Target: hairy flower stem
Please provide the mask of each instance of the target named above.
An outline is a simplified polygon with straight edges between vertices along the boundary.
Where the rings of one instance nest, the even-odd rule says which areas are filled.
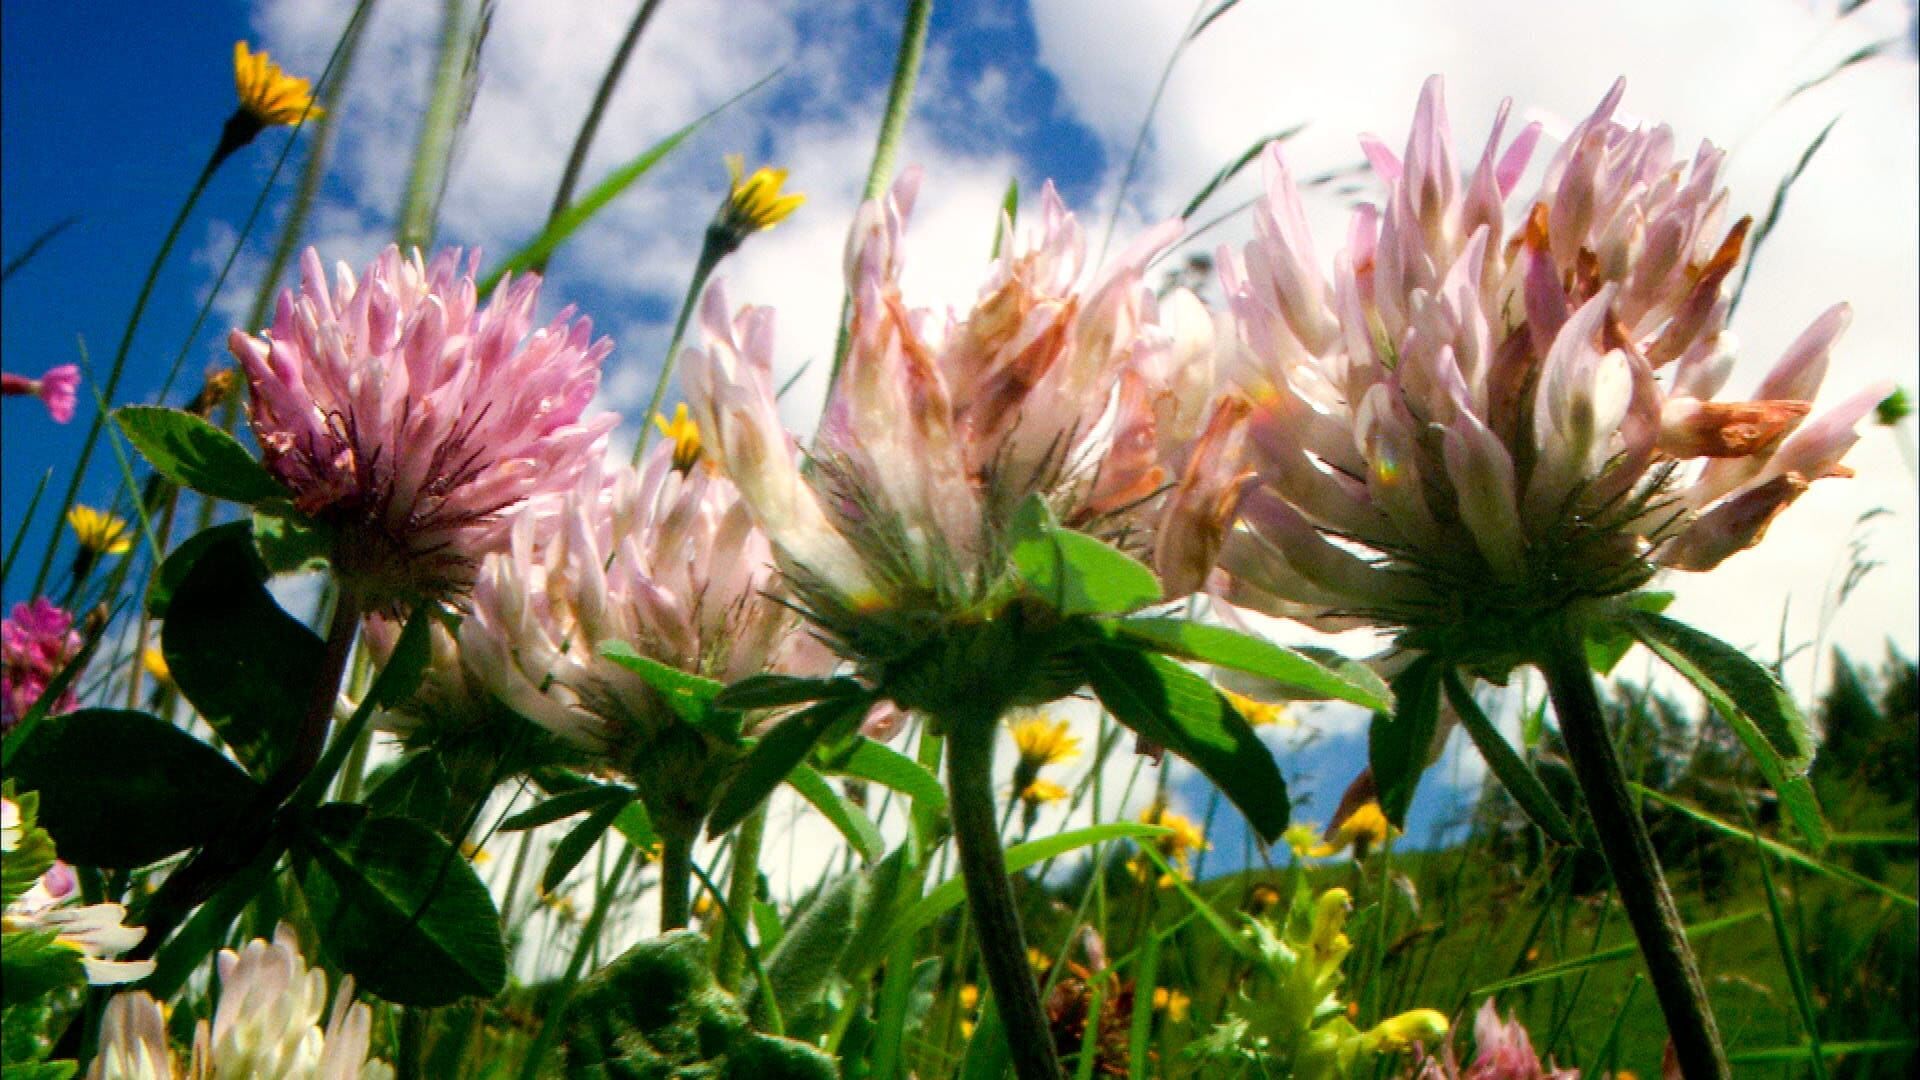
[[[740,933],[726,933],[719,936],[720,948],[715,975],[721,987],[730,991],[734,989],[744,974],[745,950],[741,944],[747,929],[751,926],[753,905],[757,896],[758,864],[765,833],[767,809],[764,803],[743,821],[734,835],[732,863],[727,896],[728,917],[738,920]]]
[[[662,831],[661,880],[661,933],[685,928],[691,919],[690,884],[692,872],[692,848],[696,833],[684,833],[669,829]]]
[[[1701,977],[1644,822],[1632,804],[1622,766],[1607,730],[1578,627],[1565,621],[1552,636],[1538,662],[1547,683],[1563,737],[1617,891],[1625,907],[1660,1003],[1682,1074],[1689,1080],[1721,1080],[1731,1076]]]
[[[1028,958],[1027,948],[998,835],[992,780],[992,760],[998,724],[994,714],[944,716],[948,733],[948,781],[951,813],[970,913],[979,933],[981,952],[1006,1035],[1016,1073],[1020,1080],[1057,1080],[1061,1073]]]

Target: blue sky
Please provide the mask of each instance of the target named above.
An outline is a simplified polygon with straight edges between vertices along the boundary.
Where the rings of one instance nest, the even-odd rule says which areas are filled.
[[[1843,118],[1791,201],[1736,324],[1760,368],[1829,301],[1851,298],[1857,318],[1827,391],[1835,398],[1877,376],[1916,382],[1915,67],[1901,47],[1781,106],[1785,93],[1863,43],[1911,34],[1903,0],[1874,0],[1842,25],[1829,4],[1776,0],[1711,0],[1677,11],[1651,0],[1590,7],[1506,2],[1299,5],[1249,0],[1220,20],[1176,68],[1153,126],[1144,169],[1119,217],[1119,237],[1178,208],[1203,180],[1260,134],[1310,121],[1288,152],[1302,175],[1352,163],[1360,130],[1400,142],[1421,79],[1446,74],[1458,139],[1476,143],[1502,94],[1551,126],[1582,115],[1618,73],[1629,77],[1626,111],[1732,147],[1736,209],[1761,212],[1778,178],[1825,121]],[[619,343],[602,392],[606,408],[634,410],[650,388],[702,226],[725,185],[724,152],[790,166],[808,207],[753,242],[725,268],[733,298],[779,306],[781,362],[794,370],[831,342],[841,241],[863,179],[897,39],[897,5],[840,0],[757,0],[730,5],[665,3],[629,69],[586,170],[587,182],[783,63],[779,79],[714,122],[554,261],[547,303],[576,302]],[[44,227],[69,214],[84,219],[7,284],[0,323],[6,369],[31,374],[74,358],[76,334],[105,366],[152,252],[232,106],[231,42],[245,36],[302,75],[318,74],[352,5],[340,1],[266,0],[257,4],[12,4],[0,9],[6,58],[0,73],[0,252],[10,257]],[[978,278],[1000,196],[1011,177],[1030,198],[1050,176],[1098,237],[1153,86],[1193,6],[1176,0],[1048,0],[1037,4],[939,3],[904,156],[929,170],[912,233],[907,286],[923,299],[964,302]],[[598,0],[502,0],[483,60],[483,82],[444,208],[442,239],[505,253],[538,228],[584,106],[632,6]],[[1887,507],[1866,534],[1867,554],[1887,564],[1829,628],[1832,640],[1875,653],[1887,638],[1915,648],[1915,513],[1910,477],[1891,439],[1873,432],[1854,457],[1860,480],[1820,486],[1778,526],[1799,536],[1739,557],[1711,579],[1681,584],[1680,612],[1745,645],[1772,645],[1787,584],[1794,641],[1822,634],[1823,589],[1862,512]],[[362,262],[389,238],[428,77],[438,4],[381,3],[342,113],[341,134],[309,236],[328,259]],[[147,400],[164,376],[287,135],[269,132],[219,173],[162,277],[133,352],[120,400]],[[56,499],[85,428],[55,426],[26,402],[8,401],[0,440],[5,480],[0,519],[10,539],[40,473],[54,469]],[[185,360],[188,393],[257,289],[282,200],[276,196]],[[1296,762],[1334,794],[1362,753],[1351,716],[1326,719],[1327,738]],[[823,393],[815,369],[791,398],[788,421],[804,428]],[[116,490],[111,455],[99,453],[82,492],[92,502]],[[1308,207],[1317,231],[1338,236],[1345,203],[1331,196]],[[51,514],[44,507],[28,535],[29,554],[45,542]],[[1198,245],[1244,240],[1245,222],[1232,222]],[[32,566],[5,584],[5,602],[21,599]],[[1251,192],[1249,177],[1216,204],[1231,207]],[[301,147],[276,188],[290,190]]]

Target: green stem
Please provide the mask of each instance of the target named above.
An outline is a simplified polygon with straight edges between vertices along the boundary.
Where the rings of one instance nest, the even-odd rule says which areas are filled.
[[[1578,625],[1564,619],[1550,636],[1538,663],[1546,679],[1570,760],[1584,796],[1603,853],[1636,936],[1665,1019],[1682,1075],[1688,1080],[1719,1079],[1731,1076],[1702,980],[1644,822],[1633,805],[1624,772],[1607,730]]]
[[[399,216],[397,240],[402,250],[427,247],[433,239],[439,201],[445,185],[461,114],[467,71],[477,45],[469,28],[473,22],[467,0],[444,0],[441,32],[432,91]]]
[[[520,1072],[521,1080],[536,1080],[542,1061],[558,1036],[574,988],[604,925],[620,883],[631,863],[636,850],[631,844],[621,843],[619,855],[597,892],[594,907],[584,927],[559,984],[553,989],[550,1007]]]
[[[914,972],[918,941],[911,936],[897,943],[884,960],[885,969],[877,999],[876,1033],[869,1063],[872,1080],[891,1080],[898,1075],[907,1038],[905,1034],[915,981]],[[931,850],[939,838],[939,816],[936,809],[915,798],[909,809],[910,828],[897,903],[909,904],[923,895]],[[916,758],[919,764],[937,776],[946,740],[932,732],[924,717],[920,726]],[[855,1010],[843,1010],[828,1047],[837,1049]]]
[[[751,913],[758,894],[759,859],[765,831],[767,810],[764,803],[743,821],[734,836],[732,863],[726,899],[728,917],[736,922],[739,932],[721,935],[720,953],[716,967],[716,978],[723,989],[734,990],[744,972],[745,952],[741,940],[751,922]]]
[[[872,200],[883,192],[891,178],[899,146],[910,111],[912,96],[923,61],[933,0],[909,0],[885,111],[863,193],[863,200]],[[828,382],[829,387],[836,381],[850,344],[849,314],[852,296],[845,294],[839,324],[839,334]]]
[[[998,717],[991,715],[946,716],[948,732],[950,808],[970,913],[979,933],[982,957],[1006,1033],[1014,1067],[1019,1080],[1058,1080],[1061,1070],[1028,959],[1027,948],[996,827],[991,771]]]
[[[604,115],[605,110],[643,31],[659,5],[660,0],[643,0],[620,43],[601,81],[572,147],[551,207],[548,223],[550,228],[570,204],[588,153]],[[547,256],[542,256],[531,267],[536,272],[544,272]]]
[[[507,935],[509,950],[513,948],[515,941],[514,927],[511,919],[518,897],[518,892],[528,860],[533,836],[532,829],[521,834],[500,907],[500,924]]]
[[[690,885],[692,870],[692,848],[695,834],[671,829],[662,829],[661,882],[661,934],[684,928],[689,924],[691,914]]]
[[[708,279],[719,263],[730,250],[727,234],[716,226],[709,226],[702,249],[678,314],[672,336],[656,383],[645,410],[639,419],[640,431],[631,460],[631,465],[638,466],[653,434],[652,419],[661,407],[675,367],[680,346],[688,323]]]
[[[160,272],[198,201],[226,155],[222,151],[224,144],[211,155],[190,189],[146,273],[106,378],[96,397],[104,403],[88,430],[78,457],[72,468],[68,485],[56,521],[64,521],[74,502],[103,427],[109,420],[105,409],[111,407],[128,359],[135,334],[151,296]],[[42,594],[58,546],[58,532],[48,544],[28,596]]]

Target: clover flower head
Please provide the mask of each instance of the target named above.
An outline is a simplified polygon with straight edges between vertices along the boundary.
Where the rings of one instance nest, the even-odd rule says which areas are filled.
[[[1152,229],[1086,285],[1082,228],[1049,185],[1036,218],[1002,247],[968,311],[913,308],[901,288],[908,222],[922,177],[910,168],[885,196],[862,206],[849,239],[846,269],[853,299],[847,351],[803,470],[800,449],[778,421],[771,367],[772,317],[765,309],[731,310],[721,282],[709,289],[700,310],[704,344],[686,354],[688,397],[705,439],[767,532],[796,599],[845,656],[865,660],[903,654],[928,638],[923,624],[981,616],[1005,591],[1009,523],[1020,504],[1038,495],[1065,524],[1156,559],[1170,594],[1192,591],[1214,560],[1205,536],[1223,537],[1241,481],[1229,451],[1238,427],[1236,406],[1211,404],[1212,323],[1188,293],[1158,300],[1143,281],[1147,263],[1179,235],[1178,221]]]
[[[355,1002],[352,976],[345,976],[329,1000],[326,972],[308,966],[291,927],[281,923],[272,942],[255,938],[238,950],[221,949],[215,963],[221,990],[214,1016],[197,1024],[187,1075],[219,1077],[265,1076],[310,1078],[314,1080],[391,1080],[393,1069],[378,1060],[369,1061],[373,1015],[367,1004]],[[99,1055],[88,1074],[89,1080],[134,1076],[168,1077],[176,1073],[158,1064],[167,1061],[164,1015],[158,1002],[143,992],[117,995],[109,1005],[102,1026]]]
[[[1539,140],[1538,124],[1505,140],[1506,105],[1476,162],[1457,163],[1437,77],[1423,90],[1404,156],[1369,138],[1362,145],[1387,190],[1382,204],[1360,206],[1327,275],[1307,226],[1300,194],[1277,147],[1267,154],[1267,193],[1244,254],[1219,260],[1235,323],[1234,375],[1254,405],[1247,437],[1260,479],[1242,503],[1246,528],[1230,537],[1224,557],[1237,603],[1327,627],[1371,625],[1444,633],[1461,626],[1509,651],[1547,611],[1636,589],[1663,567],[1703,572],[1757,541],[1775,516],[1819,478],[1847,474],[1840,461],[1885,388],[1871,387],[1815,419],[1806,418],[1848,314],[1844,304],[1827,309],[1788,347],[1748,401],[1717,400],[1733,369],[1729,280],[1740,261],[1750,222],[1727,223],[1721,152],[1710,145],[1680,156],[1668,127],[1630,128],[1615,119],[1620,84],[1568,136],[1515,221],[1505,209]]]
[[[459,658],[469,677],[510,707],[578,748],[629,762],[640,746],[674,724],[672,711],[639,675],[602,655],[601,645],[619,641],[652,661],[692,674],[727,682],[773,669],[795,655],[805,636],[794,634],[791,613],[768,597],[775,573],[772,551],[731,481],[705,460],[681,470],[675,445],[661,442],[651,448],[638,469],[600,461],[585,471],[571,491],[543,496],[517,515],[507,549],[485,559],[459,634]]]
[[[302,260],[303,284],[280,295],[272,328],[261,338],[236,330],[228,339],[251,387],[250,423],[270,471],[287,489],[297,508],[336,529],[335,570],[365,605],[382,609],[455,597],[469,585],[481,557],[505,544],[510,512],[542,492],[566,491],[600,451],[614,416],[582,419],[612,342],[593,338],[590,321],[566,309],[542,327],[532,321],[540,283],[533,274],[502,281],[483,307],[473,281],[479,258],[447,250],[428,263],[389,247],[360,278],[342,265],[330,287],[317,253],[309,249]]]
[[[10,729],[36,704],[62,669],[79,654],[84,644],[70,613],[43,597],[16,604],[8,617],[0,622],[0,730]],[[50,703],[49,713],[69,711],[76,702],[70,689],[57,701]]]

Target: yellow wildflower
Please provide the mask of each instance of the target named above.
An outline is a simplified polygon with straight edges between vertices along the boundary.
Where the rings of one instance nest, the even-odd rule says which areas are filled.
[[[1449,1029],[1449,1023],[1444,1015],[1433,1009],[1417,1009],[1386,1019],[1365,1036],[1375,1049],[1399,1050],[1415,1045],[1432,1042],[1444,1037]]]
[[[461,855],[474,865],[483,865],[491,860],[492,856],[486,849],[470,841],[464,841],[460,846]]]
[[[1332,888],[1323,893],[1316,899],[1311,928],[1311,943],[1317,958],[1322,964],[1337,963],[1351,948],[1350,940],[1343,931],[1351,909],[1351,897],[1346,889]]]
[[[1028,807],[1036,808],[1042,805],[1066,799],[1070,793],[1065,787],[1053,781],[1042,778],[1033,780],[1020,794],[1020,798]]]
[[[1332,831],[1327,840],[1308,851],[1308,855],[1315,857],[1328,857],[1350,848],[1354,850],[1357,857],[1363,857],[1372,846],[1384,842],[1389,836],[1398,832],[1391,825],[1377,801],[1370,800],[1356,809]]]
[[[1028,957],[1030,966],[1037,974],[1044,975],[1052,968],[1052,961],[1046,954],[1037,948],[1029,946]]]
[[[1171,810],[1161,803],[1156,803],[1142,813],[1140,820],[1146,824],[1160,826],[1171,830],[1168,834],[1156,838],[1154,844],[1161,854],[1169,859],[1184,863],[1189,853],[1211,848],[1199,825],[1187,817]]]
[[[310,80],[289,75],[273,62],[267,52],[253,53],[245,41],[236,41],[234,48],[235,79],[240,109],[261,126],[290,126],[300,122],[302,118],[318,119],[322,111],[314,102]]]
[[[1264,702],[1221,687],[1220,692],[1251,726],[1277,726],[1283,728],[1293,728],[1298,725],[1290,709],[1283,703]]]
[[[959,1003],[962,1009],[970,1012],[978,1006],[980,994],[977,984],[968,983],[961,986],[958,996]]]
[[[1023,766],[1033,770],[1048,766],[1063,764],[1078,757],[1081,741],[1070,733],[1070,724],[1064,720],[1055,721],[1042,713],[1012,725],[1011,734]]]
[[[126,521],[112,514],[83,505],[74,505],[66,517],[82,549],[95,555],[123,555],[132,549],[132,533]]]
[[[577,911],[571,898],[564,894],[550,893],[543,889],[537,889],[537,897],[540,903],[551,911],[556,919],[565,924],[572,924],[577,918]]]
[[[683,473],[691,469],[700,458],[702,453],[701,435],[697,424],[690,418],[686,404],[678,404],[671,422],[663,414],[656,413],[653,418],[656,426],[664,436],[672,442],[674,449],[672,457],[673,467]]]
[[[1169,1020],[1176,1023],[1184,1022],[1189,1014],[1191,1002],[1190,996],[1181,991],[1162,986],[1154,989],[1152,997],[1153,1010],[1166,1012]]]
[[[148,646],[143,651],[141,659],[143,669],[157,682],[164,685],[171,684],[170,668],[161,649],[155,646]]]
[[[736,245],[748,235],[771,227],[788,217],[804,203],[805,196],[798,193],[781,194],[788,170],[761,167],[746,176],[742,155],[728,155],[725,160],[730,174],[730,191],[716,223],[733,238]]]
[[[1306,822],[1296,822],[1288,827],[1282,834],[1282,839],[1292,851],[1296,858],[1308,857],[1319,844],[1318,824]]]

